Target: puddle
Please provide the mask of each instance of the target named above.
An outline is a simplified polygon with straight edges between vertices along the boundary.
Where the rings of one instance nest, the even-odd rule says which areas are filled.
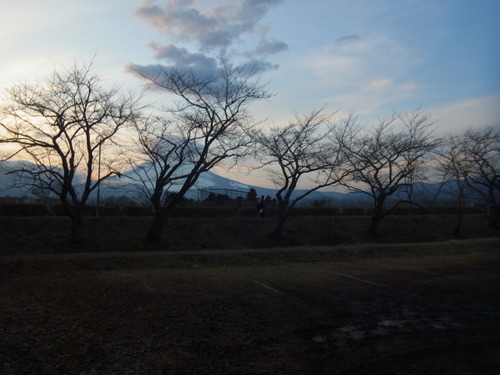
[[[433,331],[462,328],[461,325],[451,321],[449,316],[434,317],[433,318],[413,316],[412,317],[403,319],[383,319],[377,322],[361,322],[357,324],[352,324],[333,329],[330,333],[325,332],[324,334],[316,335],[312,340],[318,343],[324,343],[331,339],[336,340],[361,340],[367,338],[371,338],[387,336],[403,332]]]

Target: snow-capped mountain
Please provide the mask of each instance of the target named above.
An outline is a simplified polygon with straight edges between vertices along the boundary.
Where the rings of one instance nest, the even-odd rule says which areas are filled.
[[[238,192],[245,195],[252,187],[256,190],[258,194],[274,196],[275,190],[245,184],[220,176],[213,172],[209,171],[201,174],[195,185],[190,190],[186,196],[187,198],[196,199],[199,197],[200,191],[212,191],[224,193],[224,190]],[[139,169],[139,173],[132,170],[125,171],[120,177],[114,176],[106,180],[101,184],[100,189],[101,197],[114,196],[127,196],[133,199],[140,199],[140,194],[137,189],[141,184],[141,179],[146,181],[148,176],[144,169]],[[7,173],[22,164],[29,167],[32,163],[24,161],[0,161],[0,197],[34,197],[34,195],[30,190],[29,186],[19,186],[17,176]],[[173,193],[179,189],[174,185],[170,189]],[[84,176],[81,176],[82,181]]]
[[[204,199],[211,192],[228,195],[233,198],[237,196],[245,196],[252,188],[256,190],[257,195],[275,197],[276,190],[242,183],[220,176],[213,172],[209,171],[201,174],[196,184],[186,193],[186,198],[195,199]],[[104,181],[100,187],[100,196],[104,199],[108,197],[121,197],[125,196],[131,199],[140,201],[144,200],[144,196],[140,193],[141,181],[147,179],[146,169],[139,169],[139,179],[136,171],[130,170],[123,173],[120,177],[114,176]],[[30,162],[8,161],[0,162],[0,197],[18,197],[37,198],[36,194],[27,186],[15,185],[17,176],[7,173],[21,163],[30,166]],[[328,191],[316,191],[306,197],[305,202],[317,200],[323,201],[337,207],[356,206],[370,206],[370,201],[368,195],[361,193],[344,193]],[[425,204],[437,199],[448,202],[453,199],[455,187],[453,181],[445,184],[416,182],[413,186],[414,196]],[[391,197],[391,200],[407,199],[407,192],[401,192]],[[179,188],[174,185],[169,190],[175,193]],[[294,195],[304,194],[305,190],[297,190]],[[83,180],[84,175],[80,175],[78,179]],[[95,199],[96,190],[91,197]]]

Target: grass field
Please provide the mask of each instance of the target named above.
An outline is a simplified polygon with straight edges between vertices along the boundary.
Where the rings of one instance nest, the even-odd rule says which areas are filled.
[[[51,252],[45,243],[39,251],[24,244],[24,252],[5,249],[0,256],[0,374],[486,374],[497,374],[500,364],[500,237],[427,243],[384,244],[364,243],[318,246],[309,245],[266,248],[123,252],[82,252],[64,253],[58,248]],[[29,240],[42,235],[34,229]]]

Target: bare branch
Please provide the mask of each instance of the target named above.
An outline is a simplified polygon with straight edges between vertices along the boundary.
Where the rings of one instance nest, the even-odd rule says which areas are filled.
[[[137,72],[156,88],[160,88],[174,95],[177,100],[173,108],[165,108],[165,120],[162,126],[156,127],[150,125],[140,128],[136,127],[141,147],[140,153],[146,158],[146,163],[154,173],[154,177],[148,178],[143,185],[155,212],[155,218],[148,236],[149,242],[157,242],[170,212],[181,200],[186,192],[195,185],[201,174],[226,161],[235,162],[250,153],[253,141],[251,135],[255,125],[247,111],[248,106],[255,101],[265,99],[270,96],[254,71],[244,66],[234,67],[225,61],[216,73],[206,76],[199,76],[190,70],[182,71],[178,69],[163,67],[153,75],[148,75],[146,71]],[[174,195],[168,193],[174,182],[176,190]]]
[[[388,197],[403,191],[417,180],[423,178],[428,157],[437,145],[437,140],[432,137],[433,124],[427,115],[418,110],[412,113],[402,114],[394,114],[366,130],[360,130],[352,137],[346,137],[351,141],[343,147],[344,157],[347,162],[350,178],[343,180],[343,184],[350,189],[367,194],[372,198],[375,212],[368,232],[375,234],[379,223],[385,215],[402,202],[397,201],[388,206]]]
[[[263,165],[273,167],[270,171],[270,177],[278,190],[276,196],[279,205],[280,215],[278,225],[273,235],[278,239],[281,233],[289,212],[298,202],[317,190],[340,183],[345,176],[341,171],[341,167],[344,161],[340,149],[345,135],[350,134],[349,130],[345,129],[332,132],[335,127],[330,123],[335,113],[327,113],[322,108],[303,115],[296,114],[294,119],[284,127],[274,127],[266,133],[261,132],[256,135],[256,139],[259,145],[260,160]],[[301,194],[294,194],[298,186],[304,179],[308,180],[310,187]],[[335,133],[339,138],[339,143],[332,143],[328,135]],[[350,127],[350,123],[337,124],[337,127]]]
[[[18,148],[5,158],[24,157],[35,164],[33,168],[25,168],[15,171],[23,176],[23,181],[40,189],[47,189],[58,196],[74,223],[81,221],[87,201],[92,191],[105,179],[117,173],[108,147],[113,147],[113,140],[121,129],[133,120],[139,111],[139,97],[131,94],[127,96],[120,95],[118,87],[107,89],[103,88],[98,77],[93,71],[92,64],[81,66],[75,63],[72,67],[56,71],[41,84],[18,84],[7,90],[8,102],[0,108],[0,143],[16,144]],[[103,158],[101,165],[104,169],[100,178],[96,178],[98,152],[102,152]],[[73,240],[79,240],[80,233],[74,233]]]

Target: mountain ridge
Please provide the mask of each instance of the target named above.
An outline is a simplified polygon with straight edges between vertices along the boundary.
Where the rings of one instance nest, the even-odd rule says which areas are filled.
[[[274,198],[277,190],[243,183],[221,176],[210,170],[201,174],[196,184],[185,194],[186,198],[197,200],[203,200],[210,192],[222,194],[227,194],[232,198],[239,196],[245,196],[251,189],[255,189],[258,196],[262,195]],[[139,183],[131,177],[135,172],[131,169],[118,176],[113,176],[103,181],[100,187],[100,198],[126,196],[133,200],[145,200],[138,190]],[[16,180],[16,176],[7,173],[21,163],[35,165],[26,161],[0,161],[0,197],[18,197],[37,198],[36,194],[30,191],[29,186],[22,186],[12,187]],[[370,205],[368,195],[360,192],[314,191],[304,201],[322,201],[327,204],[333,204],[340,206]],[[449,197],[452,193],[453,188],[450,183],[444,187],[439,183],[414,182],[413,189],[416,195],[425,196],[427,199]],[[308,190],[300,189],[294,192],[295,196],[306,192]],[[94,191],[90,199],[96,199],[96,191]],[[397,199],[406,193],[401,193],[392,199]],[[170,191],[174,192],[179,191],[174,188]],[[80,175],[82,182],[84,176]]]

